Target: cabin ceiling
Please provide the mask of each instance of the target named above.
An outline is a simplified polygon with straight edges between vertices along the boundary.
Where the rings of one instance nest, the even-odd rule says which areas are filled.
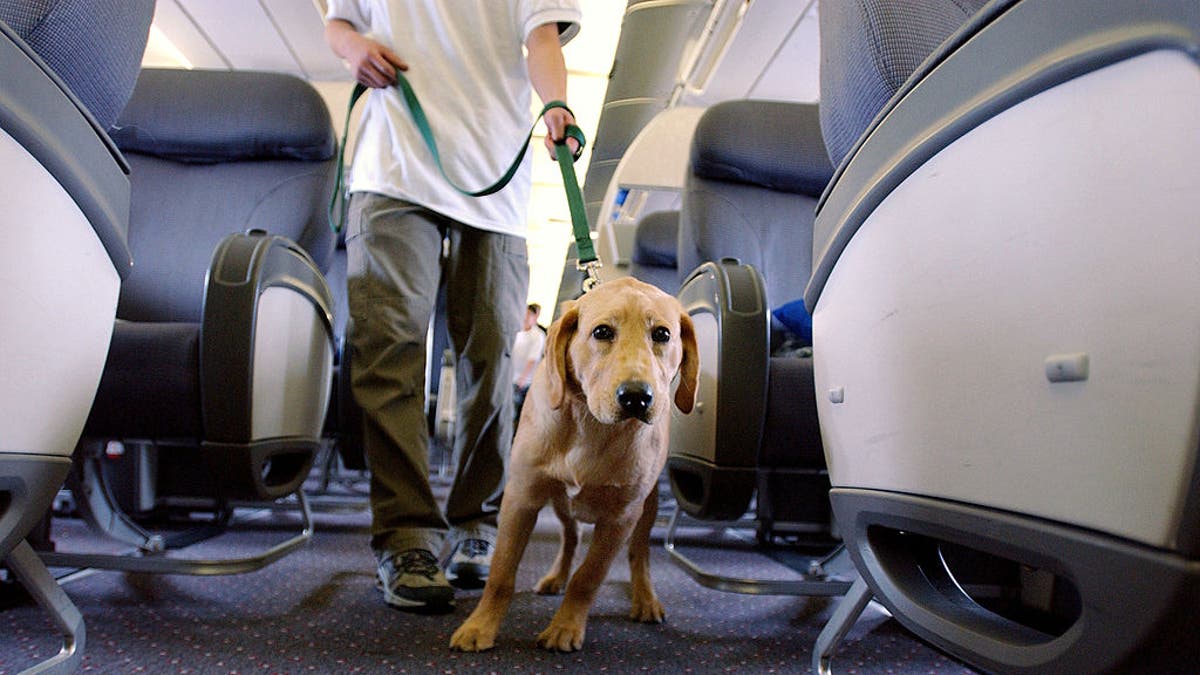
[[[349,80],[349,75],[339,59],[331,53],[323,38],[324,0],[158,0],[154,21],[156,35],[152,35],[144,63],[149,66],[264,70],[290,73],[314,81],[332,81]],[[571,72],[606,76],[611,66],[611,49],[603,49],[604,43],[615,44],[624,7],[614,0],[581,0],[586,28],[566,49]]]
[[[349,73],[327,47],[323,37],[324,0],[158,0],[154,26],[144,62],[146,66],[265,70],[291,73],[312,81],[349,81]],[[817,14],[814,0],[649,0],[635,0],[628,6],[693,5],[703,14],[722,4],[743,5],[743,16],[704,88],[686,90],[677,102],[701,105],[730,98],[749,97],[794,100],[817,100]],[[564,50],[571,74],[606,78],[612,67],[612,57],[626,10],[618,0],[580,0],[584,15],[584,31]],[[696,31],[699,26],[679,26],[680,30]],[[641,47],[652,51],[653,44]]]
[[[320,8],[310,0],[158,0],[153,25],[160,35],[153,35],[145,57],[147,65],[178,66],[211,69],[248,69],[287,72],[312,80],[334,80],[346,78],[345,70],[324,43]]]

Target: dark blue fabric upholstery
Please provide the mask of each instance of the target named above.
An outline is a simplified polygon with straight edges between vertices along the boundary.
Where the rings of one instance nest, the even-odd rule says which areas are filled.
[[[118,2],[103,2],[96,0],[0,0],[0,20],[8,24],[46,63],[87,107],[103,129],[108,129],[124,107],[136,80],[154,12],[155,0],[122,0]]]
[[[202,434],[199,371],[197,367],[200,356],[200,323],[156,323],[116,322],[108,358],[110,363],[130,365],[123,368],[106,367],[84,431],[85,436],[107,438],[199,438]]]
[[[757,186],[783,192],[819,196],[831,177],[832,169],[826,159],[816,105],[756,100],[734,100],[716,104],[706,111],[696,127],[690,158],[691,173],[697,177]]]
[[[280,73],[190,70],[144,69],[138,78],[137,87],[111,135],[123,151],[139,153],[182,162],[207,163],[273,159],[290,159],[302,161],[321,161],[330,159],[336,150],[328,109],[312,87],[297,77]]]
[[[819,16],[821,37],[821,98],[820,121],[829,157],[835,166],[842,162],[876,114],[925,59],[973,14],[986,4],[989,0],[927,0],[918,3],[907,0],[841,0],[822,5]]]
[[[631,257],[630,274],[673,295],[679,291],[677,261],[679,211],[655,211],[644,216],[637,225],[633,251]]]
[[[44,19],[56,3],[55,0],[1,0],[0,5],[0,19],[10,26],[21,38],[27,40],[31,33]]]
[[[645,215],[638,224],[636,231],[632,262],[636,264],[675,268],[677,261],[677,237],[679,218],[679,211],[658,211]]]

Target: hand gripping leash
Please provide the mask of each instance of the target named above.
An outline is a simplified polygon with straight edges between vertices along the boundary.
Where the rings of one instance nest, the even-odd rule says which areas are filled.
[[[573,166],[583,150],[586,140],[582,130],[574,125],[567,125],[563,139],[555,141],[555,152],[562,176],[570,213],[574,237],[578,254],[577,268],[584,273],[582,291],[587,292],[600,283],[599,270],[602,266],[596,254],[591,238],[582,195]],[[529,134],[508,168],[500,178],[489,186],[473,191],[459,187],[444,170],[436,142],[424,111],[413,89],[403,74],[398,72],[396,84],[416,125],[442,176],[454,189],[466,196],[480,197],[492,194],[504,188],[516,174],[527,151],[537,122],[551,109],[562,108],[572,112],[563,101],[552,101],[546,104],[535,119]],[[347,109],[346,120],[338,153],[334,192],[329,206],[330,224],[336,234],[341,230],[341,214],[336,207],[344,186],[344,156],[349,128],[350,114],[356,103],[369,88],[358,82],[352,92]],[[567,142],[568,137],[575,139],[580,146],[572,155]]]

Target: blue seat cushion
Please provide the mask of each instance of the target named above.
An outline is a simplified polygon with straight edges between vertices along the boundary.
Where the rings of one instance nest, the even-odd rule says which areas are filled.
[[[677,263],[679,211],[658,211],[645,215],[637,226],[634,247],[631,257],[633,263],[650,266],[675,268]]]
[[[802,298],[787,303],[772,310],[773,317],[792,333],[806,343],[811,344],[812,340],[812,318]]]

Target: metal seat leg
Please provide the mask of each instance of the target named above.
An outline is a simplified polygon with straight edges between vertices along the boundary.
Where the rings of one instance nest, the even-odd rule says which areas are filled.
[[[58,654],[24,671],[22,675],[41,674],[64,674],[74,672],[81,663],[86,640],[84,621],[81,614],[27,542],[23,540],[7,555],[6,564],[29,593],[50,616],[63,635],[63,646]]]
[[[832,657],[837,647],[860,616],[873,597],[868,584],[859,576],[839,602],[833,616],[820,633],[814,646],[812,665],[813,671],[819,675],[830,675]]]
[[[311,539],[313,532],[311,511],[303,491],[297,491],[296,496],[302,520],[300,532],[266,550],[247,556],[219,559],[192,559],[168,557],[165,550],[151,552],[143,549],[133,555],[56,552],[41,553],[41,560],[49,566],[62,567],[95,568],[147,573],[199,575],[222,575],[246,573],[258,570],[307,544]]]

